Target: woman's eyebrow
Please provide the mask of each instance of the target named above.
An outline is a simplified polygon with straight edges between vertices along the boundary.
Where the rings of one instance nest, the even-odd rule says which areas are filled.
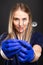
[[[13,17],[13,20],[19,20],[19,18],[15,17]],[[25,17],[23,18],[22,19],[22,20],[26,20],[28,18]]]
[[[26,20],[28,18],[23,18],[23,20]]]
[[[19,20],[19,18],[15,17],[13,17],[13,20]]]

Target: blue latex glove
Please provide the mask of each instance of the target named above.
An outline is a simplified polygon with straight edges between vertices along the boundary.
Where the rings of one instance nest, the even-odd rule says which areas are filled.
[[[20,44],[19,44],[17,39],[7,39],[9,40],[2,41],[2,49],[4,53],[7,57],[8,58],[10,59],[14,57],[14,55],[18,53],[19,52],[21,47],[20,48]]]
[[[18,60],[21,62],[31,62],[34,58],[34,52],[31,45],[27,42],[22,40],[19,40],[20,46],[21,44],[21,49],[19,53],[18,54]]]

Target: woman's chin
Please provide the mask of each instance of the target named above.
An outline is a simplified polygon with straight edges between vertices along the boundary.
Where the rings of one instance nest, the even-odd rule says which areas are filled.
[[[25,31],[21,30],[20,29],[19,33],[23,33]]]
[[[25,30],[24,29],[22,30],[17,30],[17,31],[19,34],[24,33]]]

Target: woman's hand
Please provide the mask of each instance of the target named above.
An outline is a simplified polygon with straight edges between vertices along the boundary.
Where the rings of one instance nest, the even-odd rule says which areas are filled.
[[[34,52],[31,45],[29,45],[31,44],[27,42],[22,40],[19,40],[20,46],[21,44],[21,49],[19,53],[18,54],[18,60],[21,62],[31,62],[34,58]]]
[[[7,39],[9,40],[2,41],[2,50],[8,59],[13,58],[15,54],[17,54],[20,50],[21,47],[20,44],[19,44],[17,39]]]

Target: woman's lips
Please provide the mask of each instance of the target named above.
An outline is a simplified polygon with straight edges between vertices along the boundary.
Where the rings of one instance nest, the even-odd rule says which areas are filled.
[[[23,27],[19,27],[19,30],[23,30]]]

